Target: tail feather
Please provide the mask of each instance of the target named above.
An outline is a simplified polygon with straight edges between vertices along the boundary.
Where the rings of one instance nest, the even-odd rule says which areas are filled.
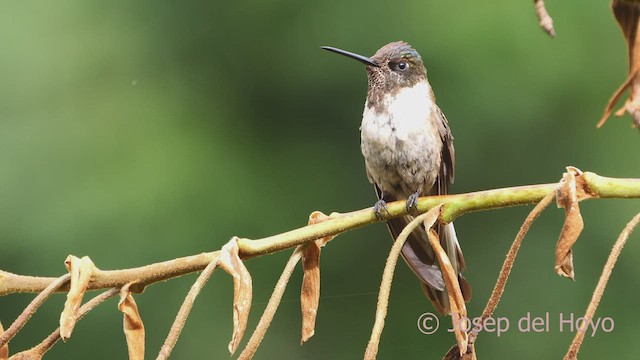
[[[402,249],[402,255],[405,261],[420,280],[424,292],[441,314],[450,314],[450,305],[441,271],[437,265],[434,252],[429,244],[426,232],[424,228],[419,227],[410,234]],[[461,273],[465,268],[465,262],[456,235],[454,226],[451,224],[439,225],[437,231],[442,245],[446,252],[455,271],[458,275],[458,279],[465,301],[469,301],[471,297],[471,287]],[[404,228],[414,217],[408,216],[391,219],[386,223],[394,240]]]

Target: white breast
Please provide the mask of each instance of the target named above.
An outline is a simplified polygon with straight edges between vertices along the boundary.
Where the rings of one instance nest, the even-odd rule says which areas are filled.
[[[421,82],[410,88],[404,88],[394,95],[390,94],[384,97],[382,106],[387,111],[377,112],[375,106],[369,107],[367,102],[364,110],[361,128],[361,148],[371,180],[388,192],[394,192],[392,188],[397,188],[399,183],[405,188],[402,193],[410,191],[407,195],[416,191],[421,188],[426,191],[432,185],[440,165],[440,154],[442,145],[435,118],[432,114],[436,107],[430,96],[431,89],[427,81]]]

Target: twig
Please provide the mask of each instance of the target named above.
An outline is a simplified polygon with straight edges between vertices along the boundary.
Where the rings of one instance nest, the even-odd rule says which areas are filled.
[[[15,355],[12,357],[21,358],[19,355],[24,354],[26,358],[31,358],[26,356],[28,354],[37,354],[41,356],[45,354],[60,338],[60,326],[39,344],[30,349]],[[119,293],[120,289],[116,288],[112,288],[96,296],[80,307],[78,314],[78,321],[89,312],[100,304]]]
[[[553,38],[557,35],[553,26],[553,21],[547,11],[543,0],[534,0],[536,14],[539,20],[539,24],[544,31],[551,37]]]
[[[239,356],[238,360],[250,359],[253,357],[265,335],[274,317],[293,271],[295,270],[295,267],[302,257],[304,245],[299,245],[294,251],[290,257],[277,283],[266,307],[261,318],[245,348]]]
[[[134,283],[131,287],[131,292],[140,293],[146,285],[158,282],[202,270],[217,256],[219,251],[214,251],[170,260],[162,262],[134,268],[119,270],[96,270],[93,274],[87,290],[92,290],[116,287],[120,288],[128,283]],[[39,292],[56,280],[56,277],[38,277],[19,275],[0,270],[0,296],[14,293]],[[68,283],[56,288],[56,292],[66,292],[69,288]]]
[[[555,196],[555,191],[552,191],[541,200],[528,215],[521,227],[517,235],[508,252],[491,295],[483,312],[481,318],[481,323],[491,316],[497,307],[506,286],[507,280],[513,267],[515,260],[523,239],[527,233],[532,224],[547,206],[551,204]],[[478,336],[478,330],[474,329],[469,338],[469,343],[473,344]]]
[[[167,359],[174,347],[186,322],[186,320],[198,295],[215,270],[218,264],[218,256],[214,256],[195,282],[191,287],[183,302],[167,336],[156,359]]]
[[[433,217],[432,226],[435,221],[442,206],[432,208],[429,212],[416,216],[400,233],[394,243],[388,255],[383,273],[378,299],[374,324],[369,342],[365,354],[364,359],[369,360],[376,358],[381,335],[386,317],[391,286],[396,265],[403,246],[408,236],[429,217]]]
[[[58,278],[37,295],[5,332],[0,335],[0,348],[13,338],[23,327],[37,310],[47,299],[54,292],[62,285],[69,281],[70,277],[70,274],[66,274]]]
[[[9,356],[9,349],[8,344],[4,344],[6,345],[0,346],[0,360],[7,360]],[[1,322],[0,323],[0,333],[1,335],[4,331],[4,329]]]
[[[377,219],[371,208],[364,209],[336,216],[328,220],[258,240],[238,239],[241,259],[246,259],[271,253],[294,247],[309,241],[355,229],[372,223],[407,214],[405,201],[388,203],[388,213],[384,213],[383,219]],[[440,218],[444,222],[450,222],[459,216],[469,212],[507,207],[507,206],[522,205],[538,202],[557,187],[557,183],[534,185],[489,190],[463,194],[424,197],[418,200],[417,212],[425,212],[439,204],[444,204]],[[123,286],[134,281],[138,285],[131,287],[132,292],[139,292],[147,285],[189,273],[203,270],[211,261],[219,255],[219,251],[214,251],[130,269],[106,271],[102,270],[96,273],[89,284],[89,290]],[[581,175],[584,179],[586,190],[595,198],[640,198],[640,179],[627,179],[602,177],[594,173],[586,172]],[[37,277],[18,275],[0,270],[0,296],[23,292],[40,292],[58,278]],[[65,285],[55,291],[66,291],[69,287]]]
[[[640,212],[628,223],[619,236],[614,245],[609,255],[585,313],[584,320],[584,325],[591,322],[603,295],[607,284],[617,260],[629,236],[640,221]],[[575,360],[584,338],[585,329],[578,329],[565,357],[564,360]]]

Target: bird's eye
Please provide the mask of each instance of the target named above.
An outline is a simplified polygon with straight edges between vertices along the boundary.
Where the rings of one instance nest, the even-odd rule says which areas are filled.
[[[402,62],[395,63],[393,67],[397,70],[403,71],[409,68],[409,64],[407,62],[401,61]]]

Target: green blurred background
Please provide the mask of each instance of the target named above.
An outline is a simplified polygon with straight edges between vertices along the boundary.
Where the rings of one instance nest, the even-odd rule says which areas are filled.
[[[548,3],[559,37],[551,40],[539,29],[531,1],[452,2],[434,1],[375,2],[358,0],[314,2],[282,1],[218,1],[4,2],[0,12],[0,269],[23,274],[53,276],[63,274],[66,255],[89,255],[100,269],[132,267],[220,248],[232,235],[259,238],[304,225],[313,210],[344,212],[371,206],[376,198],[365,176],[358,131],[366,89],[363,65],[319,50],[326,44],[369,55],[388,42],[405,39],[421,52],[440,105],[448,117],[456,142],[456,193],[510,186],[558,181],[567,164],[614,177],[640,177],[640,139],[629,118],[611,119],[600,131],[594,127],[610,95],[626,76],[626,47],[606,1],[585,3],[558,1]],[[480,359],[543,359],[563,357],[574,333],[559,330],[559,314],[583,314],[612,243],[626,222],[638,211],[638,200],[602,200],[582,203],[586,227],[575,249],[576,283],[554,274],[554,249],[564,212],[552,206],[533,227],[525,242],[496,315],[509,317],[512,329],[499,337],[488,333],[481,336],[476,347]],[[382,223],[344,234],[323,250],[321,299],[315,337],[300,347],[299,289],[302,275],[298,268],[256,358],[361,359],[370,334],[381,274],[391,242]],[[464,215],[456,223],[468,265],[467,277],[475,289],[468,313],[479,316],[510,244],[530,206]],[[621,256],[597,314],[615,319],[615,330],[586,338],[580,359],[631,358],[640,351],[637,308],[640,267],[634,256],[640,248],[635,234]],[[379,358],[440,359],[455,340],[444,330],[425,336],[415,326],[420,314],[434,310],[403,263],[396,273]],[[227,358],[232,325],[232,280],[221,271],[215,274],[197,301],[172,357],[178,359]],[[81,320],[68,344],[56,344],[46,359],[125,359],[127,352],[116,300],[110,300]],[[147,358],[154,358],[195,275],[152,286],[136,298],[147,330]],[[254,283],[254,303],[245,342],[255,326],[290,251],[247,261]],[[56,295],[47,303],[10,344],[12,353],[32,346],[55,329],[65,296]],[[7,327],[33,297],[32,293],[0,297],[0,321]],[[534,317],[550,312],[550,332],[519,333],[515,322],[529,311]]]

